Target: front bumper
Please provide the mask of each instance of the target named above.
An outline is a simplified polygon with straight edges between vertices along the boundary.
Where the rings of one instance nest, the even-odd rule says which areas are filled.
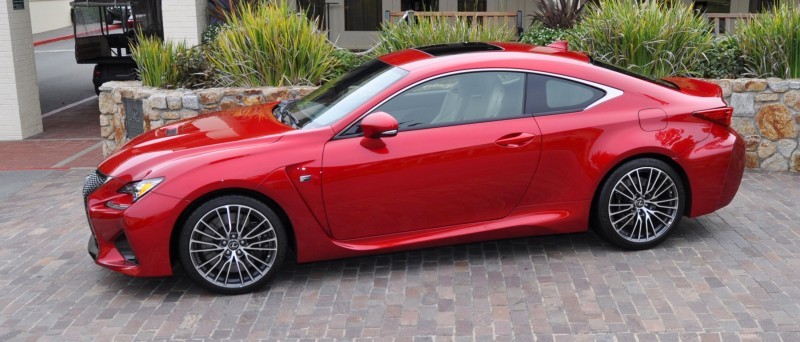
[[[116,179],[112,178],[92,192],[85,198],[87,215],[92,233],[87,250],[97,264],[122,274],[138,277],[157,277],[172,275],[172,267],[170,253],[170,241],[173,229],[182,209],[183,200],[151,192],[146,195],[126,209],[111,208],[106,204],[125,195],[116,191],[126,184]]]

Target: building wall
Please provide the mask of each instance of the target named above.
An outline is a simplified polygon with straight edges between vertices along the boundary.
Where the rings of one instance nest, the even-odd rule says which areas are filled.
[[[191,45],[198,45],[207,22],[207,0],[162,0],[162,8],[165,38],[173,40],[184,40]]]
[[[71,26],[70,7],[70,0],[31,0],[29,1],[32,30],[34,34]]]
[[[19,140],[42,132],[42,124],[36,75],[31,28],[31,22],[28,1],[24,10],[13,10],[12,0],[0,0],[0,140]]]

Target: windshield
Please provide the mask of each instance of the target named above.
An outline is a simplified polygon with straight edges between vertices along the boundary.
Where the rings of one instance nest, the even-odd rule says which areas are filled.
[[[327,83],[300,100],[286,104],[282,110],[291,117],[297,127],[305,129],[316,128],[329,125],[337,121],[351,112],[356,108],[409,73],[402,69],[391,66],[379,60],[373,60],[333,81]]]

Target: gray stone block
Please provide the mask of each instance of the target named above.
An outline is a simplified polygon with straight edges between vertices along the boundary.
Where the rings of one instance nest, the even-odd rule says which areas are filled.
[[[730,106],[734,108],[733,116],[743,116],[750,117],[754,116],[755,112],[754,99],[754,94],[750,93],[734,93],[731,95]]]

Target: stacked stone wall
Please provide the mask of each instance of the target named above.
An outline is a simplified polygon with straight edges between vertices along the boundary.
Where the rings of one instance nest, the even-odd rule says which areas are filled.
[[[800,172],[800,148],[798,148],[800,127],[800,80],[786,80],[775,78],[759,79],[709,80],[721,86],[726,102],[734,109],[732,127],[745,138],[747,144],[746,163],[747,168],[775,171],[785,171]]]

